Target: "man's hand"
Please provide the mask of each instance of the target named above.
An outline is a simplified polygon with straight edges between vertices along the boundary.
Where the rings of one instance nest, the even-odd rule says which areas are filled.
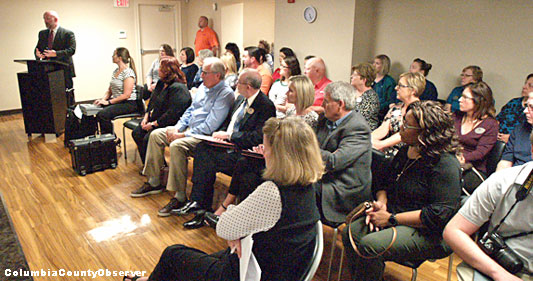
[[[230,136],[227,132],[221,131],[217,131],[219,132],[214,132],[212,135],[213,138],[220,140],[228,140]]]
[[[49,57],[56,57],[57,55],[55,50],[45,50],[44,52],[44,56]]]
[[[141,128],[146,131],[149,131],[155,127],[153,126],[152,122],[148,122],[150,123],[145,123],[144,125],[140,125],[142,126]]]
[[[241,240],[234,240],[232,241],[228,241],[228,244],[231,249],[231,251],[237,254],[240,259],[241,257]]]
[[[166,133],[167,135],[167,141],[170,143],[177,139],[185,137],[185,134],[183,133],[179,133],[176,127],[171,129],[167,129]]]
[[[40,51],[37,47],[35,50],[35,54],[38,58],[42,59],[46,58],[45,57]]]
[[[153,85],[152,83],[148,89],[150,92],[153,92],[154,88],[155,90],[156,84],[157,83],[153,83]]]
[[[263,144],[259,144],[259,145],[252,148],[252,151],[259,154],[264,155],[264,146]]]

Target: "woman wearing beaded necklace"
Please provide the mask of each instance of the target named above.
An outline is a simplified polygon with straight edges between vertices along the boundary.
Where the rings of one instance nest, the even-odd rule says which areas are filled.
[[[347,227],[343,235],[343,241],[349,262],[353,280],[381,280],[386,261],[422,261],[428,259],[445,257],[452,252],[448,251],[442,239],[442,232],[446,224],[456,211],[460,194],[460,166],[455,154],[458,146],[452,118],[434,101],[425,101],[411,104],[407,110],[400,132],[401,139],[406,145],[399,150],[391,165],[392,175],[386,179],[384,184],[377,187],[376,200],[370,209],[366,211],[367,216],[356,220]],[[387,251],[394,229],[390,226],[395,226],[397,233],[396,239]],[[357,247],[359,254],[353,249],[353,243]]]
[[[462,154],[457,157],[465,171],[463,174],[464,186],[469,194],[483,181],[480,177],[486,178],[486,157],[489,153],[497,140],[499,126],[497,121],[494,117],[495,112],[492,92],[489,86],[484,82],[477,82],[466,86],[459,101],[460,105],[460,111],[455,114],[454,119],[456,131],[459,138],[459,142],[463,148]]]
[[[399,133],[401,126],[403,117],[405,114],[409,105],[420,100],[419,98],[424,90],[426,81],[424,75],[420,73],[411,73],[407,72],[400,75],[399,81],[395,88],[397,93],[397,97],[401,102],[391,105],[389,110],[380,126],[372,132],[372,144],[373,148],[384,152],[387,158],[395,155],[399,148],[403,145]]]

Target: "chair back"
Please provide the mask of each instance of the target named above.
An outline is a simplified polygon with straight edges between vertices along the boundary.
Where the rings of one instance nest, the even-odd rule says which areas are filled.
[[[488,177],[489,176],[496,171],[496,169],[497,165],[501,158],[506,145],[506,143],[502,141],[498,140],[495,144],[494,146],[487,156],[486,166],[487,176]]]
[[[313,278],[320,263],[323,251],[323,230],[321,221],[319,220],[316,224],[316,229],[317,231],[315,247],[312,259],[309,265],[304,274],[300,280],[305,281],[311,281]]]
[[[136,85],[136,93],[137,93],[136,97],[136,101],[138,109],[138,112],[141,116],[145,114],[146,108],[143,98],[144,87],[141,85]]]

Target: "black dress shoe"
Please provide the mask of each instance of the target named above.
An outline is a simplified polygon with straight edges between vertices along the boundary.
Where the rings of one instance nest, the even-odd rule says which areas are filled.
[[[210,227],[215,228],[219,220],[219,216],[214,214],[215,213],[210,212],[206,212],[204,216],[204,219],[205,221]]]
[[[172,210],[171,213],[172,215],[176,215],[180,216],[188,214],[195,213],[198,211],[203,209],[199,203],[195,201],[190,201],[182,207],[177,209]]]
[[[204,223],[204,219],[205,211],[203,210],[199,211],[198,211],[195,217],[191,220],[184,223],[183,226],[188,229],[196,229],[201,227],[205,225]]]

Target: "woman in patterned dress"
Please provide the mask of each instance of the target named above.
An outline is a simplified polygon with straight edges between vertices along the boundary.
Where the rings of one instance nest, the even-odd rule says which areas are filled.
[[[402,145],[403,145],[399,133],[403,118],[409,105],[415,102],[419,101],[419,97],[425,89],[425,79],[424,75],[418,72],[412,73],[408,72],[400,75],[399,83],[396,86],[397,98],[402,102],[392,105],[383,122],[377,129],[372,132],[372,144],[373,148],[384,152],[387,157],[393,157]]]

